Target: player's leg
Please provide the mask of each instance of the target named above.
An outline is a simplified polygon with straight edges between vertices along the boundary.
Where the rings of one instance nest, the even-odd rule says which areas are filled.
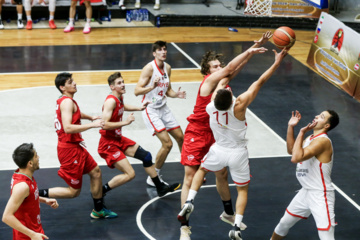
[[[118,161],[112,165],[117,169],[123,173],[115,176],[107,183],[111,190],[122,185],[134,179],[135,177],[135,172],[133,168],[129,162],[127,158],[125,158]]]
[[[67,33],[73,31],[74,31],[74,26],[76,10],[77,0],[71,0],[71,2],[69,10],[69,22],[67,26],[65,27],[64,32]]]
[[[49,8],[48,6],[49,12],[49,26],[51,29],[55,29],[58,27],[55,24],[54,20],[54,16],[55,12],[56,4],[55,0],[49,0]]]
[[[1,16],[2,10],[2,4],[4,4],[5,0],[0,0],[0,29],[4,29],[4,27]]]
[[[86,8],[86,23],[84,27],[83,32],[85,34],[87,34],[91,32],[91,27],[90,25],[92,16],[92,12],[91,1],[89,0],[85,1],[84,0],[84,4]]]
[[[24,27],[22,18],[23,8],[22,1],[20,0],[11,0],[12,4],[16,4],[17,18],[18,20],[17,21],[18,29],[22,29]]]
[[[26,15],[27,21],[26,28],[27,30],[31,30],[32,29],[32,25],[31,10],[31,6],[33,1],[38,1],[36,0],[24,0],[24,7]]]
[[[39,190],[39,195],[43,197],[56,198],[74,198],[79,196],[82,188],[76,189],[70,186],[68,187],[57,187],[46,189]]]
[[[155,9],[153,10],[159,10],[160,8],[160,0],[155,0],[155,3],[153,8]]]
[[[180,152],[181,154],[183,142],[184,138],[184,135],[182,130],[179,126],[179,128],[174,129],[170,131],[169,132],[170,135],[174,138],[178,145]]]
[[[319,238],[321,240],[333,240],[335,239],[334,234],[335,236],[335,228],[336,227],[332,226],[328,229],[330,230],[322,231],[319,230],[318,232]]]
[[[272,236],[271,240],[280,240],[284,238],[288,233],[290,228],[294,226],[301,218],[290,215],[288,212],[285,212],[284,216],[283,216],[278,224],[275,229]]]
[[[160,169],[161,169],[168,155],[172,148],[173,144],[167,131],[163,130],[165,131],[157,132],[156,131],[156,136],[157,136],[161,143],[161,147],[156,156],[155,163],[155,168]]]
[[[233,224],[233,228],[231,229],[229,233],[229,237],[232,239],[237,239],[241,238],[241,234],[240,230],[243,217],[247,203],[248,195],[248,185],[241,187],[237,186],[237,192],[238,194],[236,202],[236,212],[235,219]]]

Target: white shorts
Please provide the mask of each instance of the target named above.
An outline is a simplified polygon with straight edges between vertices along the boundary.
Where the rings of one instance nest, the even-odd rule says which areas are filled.
[[[211,147],[209,151],[201,162],[201,167],[209,171],[215,172],[220,170],[228,166],[233,182],[238,186],[243,186],[247,185],[250,181],[250,172],[248,156],[248,151],[246,146],[237,148],[235,149],[231,148],[227,148],[220,146],[215,143]]]
[[[317,227],[318,231],[328,231],[331,226],[335,226],[335,215],[334,211],[335,199],[335,194],[333,191],[325,192],[317,190],[307,190],[302,188],[296,195],[293,199],[289,205],[286,210],[290,215],[304,219],[306,219],[312,214],[315,220]]]
[[[172,113],[166,104],[165,105],[159,108],[155,108],[147,107],[143,112],[142,110],[142,114],[144,121],[144,122],[147,128],[152,134],[153,135],[155,135],[155,132],[160,132],[164,130],[170,131],[180,127],[180,126],[176,120]]]

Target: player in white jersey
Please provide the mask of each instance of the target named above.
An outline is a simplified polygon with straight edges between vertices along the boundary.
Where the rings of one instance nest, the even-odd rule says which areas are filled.
[[[297,163],[296,176],[302,187],[301,189],[293,199],[287,208],[284,215],[275,229],[271,239],[276,240],[283,239],[287,234],[290,228],[296,224],[300,219],[306,219],[312,214],[315,220],[317,227],[320,240],[334,240],[335,212],[334,214],[335,196],[334,189],[331,183],[331,172],[333,164],[333,147],[331,141],[327,135],[327,132],[336,127],[339,122],[338,114],[332,110],[327,110],[316,116],[313,122],[302,128],[295,141],[294,134],[294,128],[301,119],[301,115],[298,111],[292,112],[292,116],[288,123],[287,138],[287,149],[289,154],[292,154],[291,162]],[[313,130],[313,134],[304,141],[304,133]]]
[[[165,62],[167,54],[167,49],[166,42],[162,41],[156,41],[152,47],[153,55],[155,59],[146,65],[142,70],[140,78],[135,88],[135,96],[144,95],[143,102],[146,101],[150,102],[146,109],[142,114],[145,124],[152,134],[157,136],[162,145],[156,156],[155,163],[155,169],[157,172],[161,181],[160,171],[171,149],[173,144],[169,134],[175,139],[181,152],[183,141],[183,131],[168,107],[166,103],[168,97],[186,99],[186,91],[180,91],[180,87],[176,93],[171,87],[170,77],[171,75],[171,66]],[[147,184],[151,186],[155,186],[150,177],[147,177]]]
[[[217,178],[224,176],[218,173],[228,166],[233,180],[236,185],[238,193],[236,204],[236,210],[235,221],[233,227],[228,234],[231,239],[242,239],[240,229],[246,228],[242,224],[243,216],[247,202],[248,184],[250,181],[250,175],[247,145],[247,141],[245,138],[247,126],[245,115],[247,108],[255,98],[259,91],[280,65],[281,62],[288,52],[284,49],[280,54],[273,50],[275,54],[275,60],[272,66],[256,81],[243,93],[235,99],[230,90],[225,88],[229,80],[226,78],[220,81],[212,97],[212,101],[207,105],[206,110],[210,117],[210,126],[215,138],[215,142],[211,147],[208,153],[202,161],[200,169],[196,172],[189,192],[187,200],[178,216],[179,222],[187,221],[194,207],[193,202],[198,190],[200,189],[204,176],[210,171],[215,173]]]

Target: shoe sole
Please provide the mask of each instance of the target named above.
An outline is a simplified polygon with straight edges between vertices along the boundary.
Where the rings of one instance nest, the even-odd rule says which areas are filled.
[[[92,219],[109,219],[116,218],[119,216],[110,216],[100,217],[92,215],[92,212],[90,215],[91,220]]]
[[[233,240],[243,240],[243,238],[235,235],[237,233],[234,231],[230,231],[229,234],[229,238]]]
[[[190,209],[186,208],[188,209],[182,209],[178,215],[177,217],[178,221],[182,223],[183,224],[187,223],[189,219],[190,215],[193,211],[194,208]]]
[[[222,217],[222,215],[219,216],[220,220],[221,220],[226,223],[231,224],[229,225],[233,225],[233,222],[231,222],[224,217]],[[247,225],[245,225],[242,221],[240,225],[240,230],[244,231],[245,230],[247,229]]]

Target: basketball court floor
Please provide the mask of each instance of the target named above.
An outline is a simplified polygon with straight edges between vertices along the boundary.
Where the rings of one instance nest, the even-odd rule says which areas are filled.
[[[339,113],[341,124],[329,134],[334,146],[335,158],[332,177],[336,190],[336,240],[359,240],[360,199],[359,150],[359,126],[357,122],[360,118],[359,103],[296,60],[288,54],[278,70],[262,89],[255,101],[251,104],[247,113],[250,164],[252,177],[249,192],[249,199],[244,219],[249,228],[243,232],[244,239],[258,240],[269,239],[274,229],[292,198],[300,188],[295,176],[295,165],[290,162],[285,143],[287,124],[293,110],[299,110],[303,116],[296,132],[324,110],[333,109]],[[42,223],[46,234],[53,240],[78,239],[120,239],[129,240],[149,239],[170,240],[179,238],[179,223],[176,218],[180,208],[180,190],[158,199],[155,188],[147,187],[145,182],[146,176],[141,164],[134,159],[130,159],[136,172],[136,179],[108,193],[105,199],[107,207],[120,215],[117,219],[91,220],[89,216],[93,204],[90,195],[88,176],[84,176],[82,194],[77,199],[59,199],[60,208],[54,210],[45,205],[41,206]],[[33,142],[40,156],[40,170],[34,173],[40,189],[67,185],[57,174],[59,166],[56,153],[57,138],[53,125],[56,100],[61,93],[53,86],[0,91],[0,143],[0,185],[2,193],[0,197],[0,208],[2,213],[10,194],[10,180],[15,166],[11,158],[12,151],[23,142]],[[137,71],[151,60],[151,44],[116,44],[110,45],[10,47],[0,49],[0,72],[32,74],[47,72],[53,74],[53,80],[60,71],[78,72],[87,71]],[[216,191],[214,175],[210,173],[195,201],[195,210],[191,217],[192,239],[228,239],[227,235],[231,226],[218,219],[223,209],[221,201]],[[168,43],[168,61],[174,69],[198,69],[202,55],[209,49],[224,53],[226,62],[251,46],[251,42],[234,42],[180,43]],[[274,54],[270,51],[264,54],[254,56],[236,78],[230,84],[236,96],[246,90],[273,62]],[[91,115],[100,115],[102,104],[110,90],[104,77],[102,85],[80,85],[75,97],[82,111]],[[186,117],[192,112],[199,84],[186,80],[172,84],[173,89],[181,88],[187,92],[187,99],[168,99],[168,104],[184,131],[187,125]],[[137,142],[155,156],[160,146],[159,141],[146,130],[140,112],[135,112],[135,122],[123,128],[123,134]],[[167,182],[182,182],[184,171],[179,161],[180,153],[175,143],[161,174]],[[103,173],[103,182],[108,182],[118,171],[109,169],[97,153],[97,145],[100,136],[97,130],[93,129],[83,133],[88,150],[99,164]],[[314,221],[311,217],[301,221],[291,229],[287,239],[302,240],[314,240],[318,238]],[[141,100],[133,95],[134,84],[128,84],[124,102],[138,106]],[[0,222],[0,239],[11,239],[12,229]],[[231,184],[233,204],[236,198],[236,188]],[[270,42],[266,46],[270,50],[275,48]]]

